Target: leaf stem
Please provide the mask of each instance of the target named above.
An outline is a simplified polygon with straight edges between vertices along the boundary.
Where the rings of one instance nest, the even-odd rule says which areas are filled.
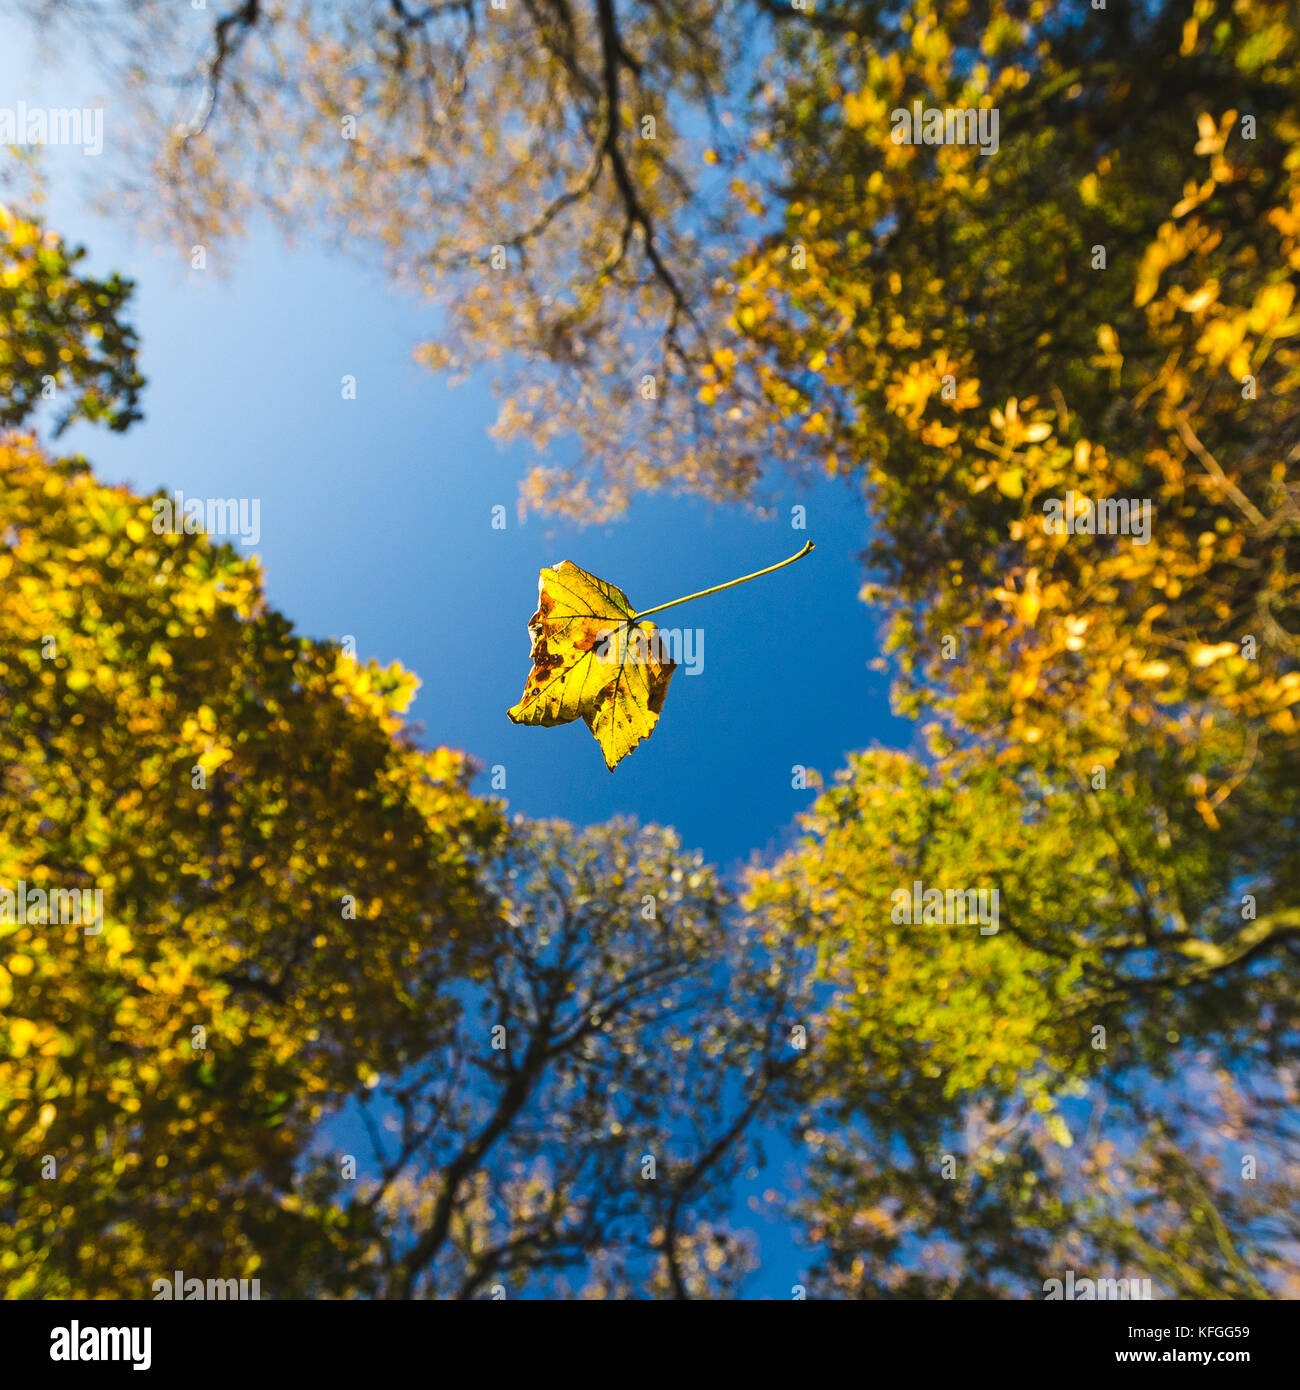
[[[681,604],[733,587],[777,570],[802,558],[815,548],[813,542],[808,541],[799,552],[778,563],[758,571],[733,580],[656,606],[635,614],[629,621],[635,623],[650,615]]]

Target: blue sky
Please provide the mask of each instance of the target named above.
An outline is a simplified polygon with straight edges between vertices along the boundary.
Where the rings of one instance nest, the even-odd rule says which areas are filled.
[[[911,742],[914,730],[888,711],[888,678],[867,668],[878,651],[879,621],[857,598],[867,526],[861,502],[841,483],[785,488],[774,521],[685,499],[655,498],[635,503],[626,522],[582,529],[534,515],[519,525],[513,500],[534,453],[523,445],[505,449],[487,436],[497,408],[486,378],[453,389],[412,360],[415,344],[437,334],[437,307],[389,289],[378,266],[285,244],[265,227],[243,242],[209,247],[209,269],[195,272],[177,251],[145,245],[123,220],[95,212],[91,193],[110,175],[118,106],[106,80],[80,61],[38,66],[26,28],[0,19],[0,104],[84,106],[107,101],[104,154],[97,159],[72,150],[45,151],[50,225],[88,247],[93,271],[122,270],[138,282],[130,315],[142,339],[145,420],[122,437],[79,426],[64,436],[64,447],[85,453],[101,477],[146,491],[181,489],[187,496],[260,498],[262,558],[269,597],[306,635],[355,637],[359,656],[403,663],[424,682],[410,717],[424,722],[425,741],[463,748],[488,768],[503,766],[511,809],[588,824],[620,813],[678,827],[685,842],[728,869],[789,839],[791,820],[813,795],[790,786],[795,764],[832,773],[850,748]],[[807,538],[817,543],[814,554],[779,573],[664,615],[663,623],[704,629],[704,665],[698,676],[677,670],[655,735],[610,773],[584,724],[548,729],[516,727],[504,713],[520,696],[529,667],[526,622],[535,607],[538,569],[567,559],[620,586],[641,609],[772,564],[798,550]],[[794,504],[807,510],[807,531],[790,529]],[[492,530],[492,507],[506,506],[507,530]],[[342,399],[343,375],[356,377],[356,400]]]

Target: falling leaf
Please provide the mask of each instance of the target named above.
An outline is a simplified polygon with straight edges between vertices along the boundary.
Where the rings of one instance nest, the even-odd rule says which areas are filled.
[[[675,664],[661,649],[657,625],[637,618],[624,592],[565,560],[556,568],[544,568],[540,575],[538,609],[529,621],[533,667],[520,702],[507,712],[513,723],[555,726],[582,717],[599,742],[609,769],[654,732]]]
[[[798,553],[760,571],[636,613],[623,591],[567,561],[540,572],[538,608],[528,623],[533,664],[521,700],[506,713],[514,723],[551,727],[582,717],[598,741],[610,770],[654,731],[676,663],[666,653],[656,624],[647,621],[648,615],[739,585],[788,565],[813,551],[811,540]]]

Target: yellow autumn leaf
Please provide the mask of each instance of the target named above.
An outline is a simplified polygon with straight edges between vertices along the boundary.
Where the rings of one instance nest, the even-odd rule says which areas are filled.
[[[520,701],[507,712],[512,722],[550,727],[582,717],[599,742],[609,770],[651,734],[658,720],[675,663],[663,653],[656,624],[638,620],[624,592],[566,560],[556,567],[541,570],[538,607],[528,624],[533,665]]]
[[[201,767],[206,775],[214,772],[233,757],[232,749],[225,747],[217,746],[208,748],[197,760],[197,765]]]
[[[1004,495],[1010,498],[1018,498],[1023,495],[1024,469],[1012,469],[999,474],[996,479],[997,488]]]
[[[583,718],[600,744],[609,770],[654,732],[676,662],[666,653],[657,625],[646,620],[650,614],[741,584],[795,562],[815,548],[809,541],[796,555],[765,569],[637,613],[622,590],[567,561],[540,571],[538,608],[529,621],[532,666],[520,701],[506,713],[514,723],[550,727]]]
[[[23,1057],[27,1052],[32,1041],[37,1035],[39,1031],[37,1027],[31,1020],[22,1017],[18,1017],[11,1020],[9,1028],[12,1055],[17,1058]]]
[[[1193,649],[1191,656],[1193,665],[1197,667],[1204,667],[1210,665],[1223,658],[1238,653],[1238,645],[1233,642],[1225,642],[1215,645],[1200,645]]]
[[[886,104],[874,93],[868,90],[858,93],[849,93],[844,97],[843,107],[846,124],[853,129],[862,129],[872,122],[883,118]]]
[[[1056,1113],[1051,1113],[1046,1117],[1045,1124],[1054,1142],[1060,1147],[1069,1148],[1073,1146],[1073,1136],[1063,1117]]]

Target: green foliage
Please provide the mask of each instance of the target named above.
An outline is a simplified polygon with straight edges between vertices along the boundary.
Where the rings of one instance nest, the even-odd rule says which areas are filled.
[[[55,402],[57,434],[77,418],[106,423],[113,431],[123,431],[142,416],[136,407],[144,381],[136,366],[136,335],[118,319],[132,291],[131,283],[114,274],[103,282],[77,273],[85,248],[68,248],[59,237],[0,204],[0,394],[0,426],[14,427],[25,423],[44,399]]]

